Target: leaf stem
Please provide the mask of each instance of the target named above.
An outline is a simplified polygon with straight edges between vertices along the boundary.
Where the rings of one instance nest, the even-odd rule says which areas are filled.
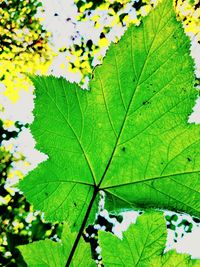
[[[92,208],[94,202],[96,198],[97,194],[99,190],[99,188],[98,187],[94,187],[94,190],[92,198],[90,202],[83,221],[78,234],[72,248],[70,253],[66,264],[65,267],[69,267],[76,250],[77,247],[80,239],[84,230],[85,227]]]

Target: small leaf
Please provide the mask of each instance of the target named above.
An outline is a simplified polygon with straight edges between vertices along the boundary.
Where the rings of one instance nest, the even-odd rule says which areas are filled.
[[[69,228],[65,224],[62,236],[62,242],[55,242],[47,239],[42,241],[38,241],[24,246],[19,246],[18,248],[22,254],[23,257],[29,267],[65,267],[65,265],[71,250],[71,247],[76,237],[76,234],[70,232]],[[74,262],[69,266],[74,267],[84,267],[86,266],[91,267],[95,267],[96,265],[91,258],[91,253],[89,244],[86,244],[82,238],[81,239],[75,254]]]
[[[174,251],[170,251],[164,254],[165,245],[167,236],[166,225],[163,214],[156,212],[146,212],[145,214],[140,216],[137,220],[136,224],[131,225],[127,231],[123,233],[123,240],[121,240],[112,234],[102,231],[99,233],[100,243],[102,250],[103,263],[104,263],[106,267],[124,266],[129,267],[137,266],[138,267],[162,267],[164,266],[169,267],[173,267],[178,266],[185,267],[192,266],[195,262],[196,266],[200,266],[200,261],[195,261],[191,260],[189,255],[183,254],[178,254]]]

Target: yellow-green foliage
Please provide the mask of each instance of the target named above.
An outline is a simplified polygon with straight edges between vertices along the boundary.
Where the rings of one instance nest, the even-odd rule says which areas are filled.
[[[18,100],[20,90],[28,90],[29,86],[29,82],[23,73],[33,73],[37,72],[42,73],[46,72],[51,61],[52,56],[52,52],[48,44],[49,33],[46,32],[41,25],[39,19],[35,17],[37,10],[41,4],[37,0],[23,1],[15,1],[0,1],[0,36],[1,40],[0,45],[0,80],[5,84],[6,88],[5,95],[9,97],[14,102]]]

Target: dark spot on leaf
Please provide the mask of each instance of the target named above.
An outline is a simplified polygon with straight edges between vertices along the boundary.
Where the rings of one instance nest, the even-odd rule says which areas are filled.
[[[49,193],[45,192],[45,196],[48,196],[48,194]]]
[[[145,102],[144,100],[142,104],[145,105],[150,104],[150,102],[146,100]]]
[[[189,163],[190,162],[192,161],[191,158],[188,157],[187,159]]]
[[[76,208],[77,205],[74,201],[74,205]]]
[[[122,151],[125,151],[127,149],[124,147],[123,146]]]

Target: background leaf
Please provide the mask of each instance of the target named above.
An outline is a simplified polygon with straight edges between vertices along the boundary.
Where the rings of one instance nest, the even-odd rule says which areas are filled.
[[[134,266],[141,267],[158,267],[165,266],[169,267],[174,266],[192,266],[193,264],[197,264],[194,266],[200,266],[200,261],[195,261],[191,260],[189,255],[183,254],[178,254],[174,251],[170,251],[164,254],[164,252],[167,234],[166,225],[163,214],[158,212],[145,212],[145,214],[138,217],[136,224],[132,224],[127,231],[123,233],[123,239],[121,240],[117,237],[111,234],[102,231],[99,233],[100,243],[102,250],[103,263],[104,263],[106,267],[123,266],[130,267]]]
[[[38,241],[28,245],[24,246],[20,246],[18,247],[24,258],[29,267],[64,267],[66,263],[68,257],[71,250],[71,246],[76,238],[76,234],[71,233],[68,227],[65,225],[63,230],[61,242],[55,242],[47,239],[42,241]],[[74,267],[80,266],[81,267],[89,266],[87,267],[92,267],[96,266],[96,265],[91,258],[91,253],[89,244],[85,243],[82,237],[77,248],[75,255],[74,262],[69,266]]]

